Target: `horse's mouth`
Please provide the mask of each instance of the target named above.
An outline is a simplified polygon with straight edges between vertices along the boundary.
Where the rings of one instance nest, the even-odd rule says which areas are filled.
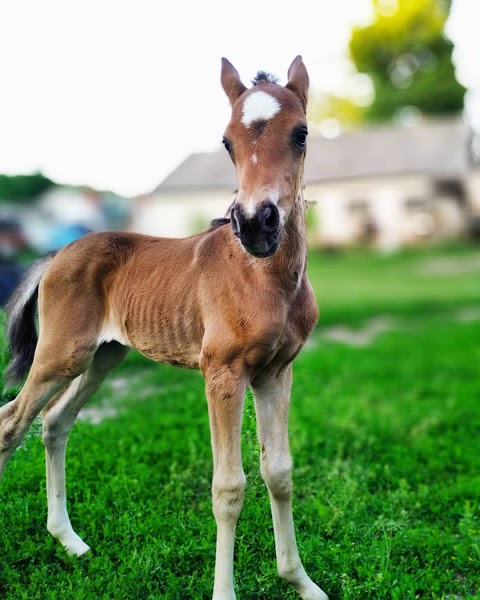
[[[242,245],[245,251],[256,258],[267,258],[272,256],[277,251],[279,246],[279,241],[277,237],[270,243],[265,242],[258,244],[253,245],[242,243]]]

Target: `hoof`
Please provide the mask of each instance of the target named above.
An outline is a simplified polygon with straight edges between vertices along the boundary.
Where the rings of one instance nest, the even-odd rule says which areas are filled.
[[[307,589],[300,592],[299,593],[302,600],[329,600],[327,594],[320,588],[312,582],[312,585]]]
[[[64,546],[69,556],[81,556],[87,553],[91,548],[77,535],[77,539],[71,540],[65,543],[64,541]]]

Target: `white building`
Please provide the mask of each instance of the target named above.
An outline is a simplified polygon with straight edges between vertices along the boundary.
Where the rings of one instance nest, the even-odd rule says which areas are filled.
[[[311,204],[308,213],[310,243],[317,246],[334,247],[367,243],[387,249],[431,239],[461,237],[467,232],[473,205],[477,202],[478,187],[472,167],[471,154],[471,130],[462,119],[424,120],[414,127],[386,125],[355,130],[331,139],[312,134],[309,138],[305,169],[305,197]],[[204,229],[213,218],[223,217],[230,204],[237,186],[235,171],[226,151],[222,148],[215,152],[193,154],[182,163],[150,194],[136,199],[132,223],[132,230],[163,236],[183,237]]]

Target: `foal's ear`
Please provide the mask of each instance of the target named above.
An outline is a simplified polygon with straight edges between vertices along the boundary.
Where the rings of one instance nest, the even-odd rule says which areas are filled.
[[[248,88],[241,82],[240,77],[237,71],[233,66],[226,58],[222,58],[221,82],[224,90],[229,99],[232,106],[233,106],[238,97]]]
[[[299,54],[291,64],[288,70],[288,82],[285,87],[294,92],[301,100],[305,111],[306,110],[308,98],[309,81],[309,77],[301,56]]]

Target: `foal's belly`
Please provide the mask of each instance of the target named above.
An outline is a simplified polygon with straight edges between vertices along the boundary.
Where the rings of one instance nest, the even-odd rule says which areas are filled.
[[[116,340],[137,350],[147,357],[155,361],[194,369],[199,368],[199,359],[203,334],[203,328],[197,316],[184,310],[182,306],[169,307],[163,306],[160,302],[154,305],[137,310],[133,306],[130,310],[126,309],[121,317],[113,320],[117,334],[111,337]]]
[[[152,343],[151,340],[136,340],[132,347],[139,351],[145,356],[157,362],[194,369],[199,369],[199,361],[200,349],[193,345],[168,347],[160,343]]]

